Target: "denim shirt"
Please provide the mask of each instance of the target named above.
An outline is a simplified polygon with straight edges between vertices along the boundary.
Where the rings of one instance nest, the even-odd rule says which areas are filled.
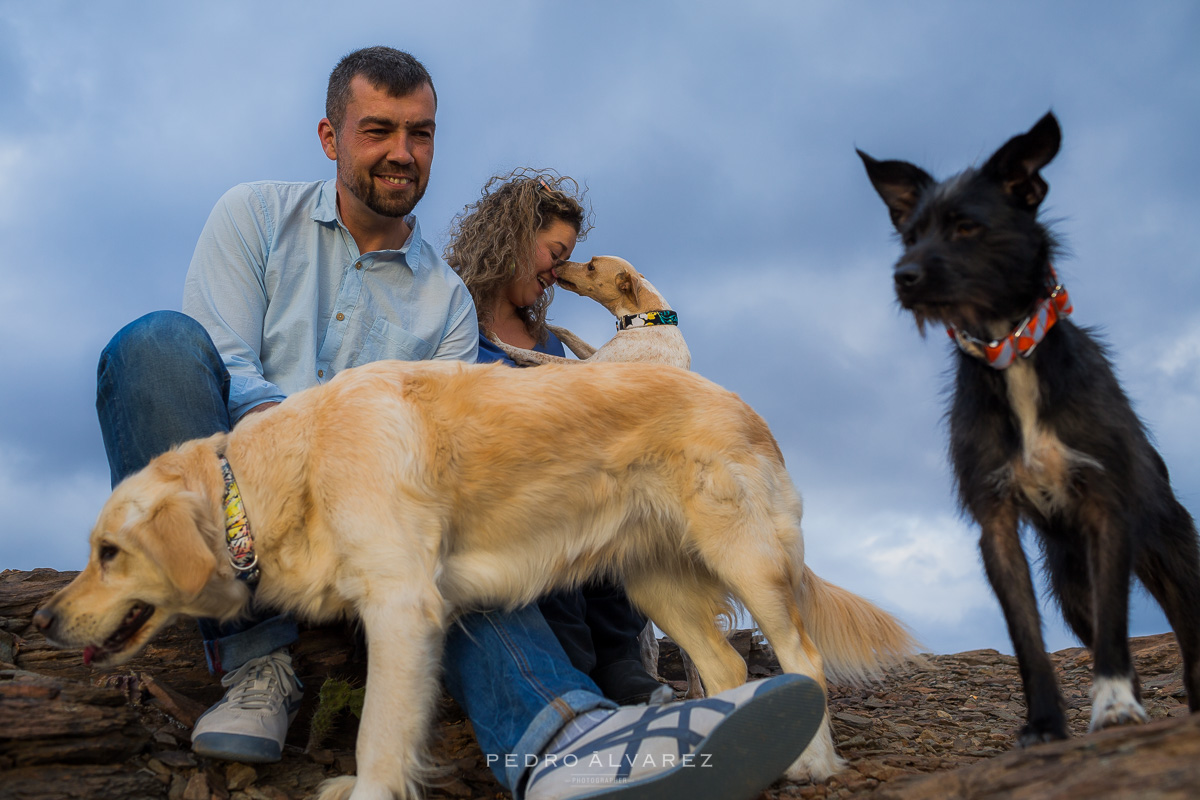
[[[308,183],[260,182],[236,185],[218,201],[201,234],[185,280],[183,311],[207,328],[231,376],[229,411],[235,421],[254,407],[329,380],[342,370],[380,359],[456,359],[474,363],[477,353],[477,318],[468,290],[422,236],[415,215],[405,218],[412,234],[401,249],[359,253],[355,240],[338,217],[334,180]]]

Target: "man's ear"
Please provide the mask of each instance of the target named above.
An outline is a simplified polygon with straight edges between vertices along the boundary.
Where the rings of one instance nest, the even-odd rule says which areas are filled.
[[[1038,171],[1051,161],[1058,152],[1061,142],[1061,130],[1053,113],[1048,113],[1026,133],[1012,138],[989,159],[982,170],[987,177],[999,183],[1014,200],[1032,210],[1037,208],[1048,192],[1048,185]]]
[[[202,495],[191,492],[179,492],[167,496],[149,512],[147,523],[142,532],[146,552],[161,568],[169,581],[189,602],[198,596],[216,570],[217,562],[210,543],[222,535],[209,503]]]
[[[323,150],[329,159],[335,161],[337,161],[336,132],[332,124],[327,118],[323,118],[318,124],[318,132]]]
[[[638,297],[641,285],[641,276],[631,269],[625,269],[620,272],[617,277],[617,287],[620,293],[627,298],[632,304],[637,305],[638,301]]]
[[[884,161],[877,161],[861,150],[856,150],[863,162],[870,180],[887,207],[894,227],[898,230],[902,228],[917,205],[923,192],[934,183],[933,178],[917,166],[907,162],[894,160]]]

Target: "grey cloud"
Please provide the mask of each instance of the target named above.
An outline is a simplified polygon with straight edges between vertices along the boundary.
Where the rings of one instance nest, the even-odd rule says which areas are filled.
[[[881,158],[906,158],[943,176],[979,159],[1053,107],[1065,126],[1064,150],[1049,169],[1050,209],[1072,250],[1062,265],[1081,321],[1105,327],[1130,393],[1155,430],[1185,503],[1200,511],[1196,412],[1198,319],[1197,128],[1200,11],[1187,1],[1141,6],[1015,3],[993,8],[947,2],[912,8],[862,3],[775,4],[627,3],[611,7],[527,2],[466,4],[467,13],[390,3],[367,4],[352,18],[328,20],[318,4],[153,6],[121,11],[95,6],[7,6],[0,27],[0,175],[7,185],[1,208],[0,364],[19,379],[0,395],[0,456],[21,468],[0,472],[0,567],[75,566],[108,478],[92,409],[95,357],[112,331],[145,311],[176,305],[195,238],[216,197],[235,182],[267,178],[309,180],[333,175],[315,137],[328,71],[344,51],[381,41],[411,49],[431,67],[440,95],[438,149],[431,188],[417,213],[435,240],[488,176],[522,164],[557,167],[589,184],[598,226],[576,255],[620,254],[637,264],[676,306],[699,372],[743,396],[770,421],[811,511],[810,548],[822,574],[868,594],[881,582],[864,557],[829,546],[848,531],[869,533],[872,519],[910,519],[903,531],[938,531],[957,516],[945,461],[942,413],[948,345],[937,330],[922,340],[891,299],[888,274],[897,251],[884,210],[853,153],[856,145]],[[999,613],[989,598],[952,621],[908,620],[935,651],[1009,646]],[[604,310],[561,293],[551,315],[596,343],[612,334]],[[915,600],[935,602],[959,591],[989,597],[976,562],[959,582],[910,588]],[[1133,611],[1134,628],[1167,629],[1143,597]],[[56,505],[53,515],[28,511],[30,494]],[[1048,624],[1050,641],[1066,647],[1070,638]],[[962,542],[976,534],[960,520]]]

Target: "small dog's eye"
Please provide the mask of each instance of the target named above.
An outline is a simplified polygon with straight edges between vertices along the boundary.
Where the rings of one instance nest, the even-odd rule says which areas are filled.
[[[588,266],[588,270],[590,271],[594,271],[595,268],[593,264],[589,263]]]
[[[113,545],[105,543],[100,546],[98,554],[99,561],[102,563],[106,563],[112,560],[119,553],[119,549]]]
[[[959,220],[956,225],[954,233],[955,237],[962,238],[972,237],[978,234],[983,230],[982,225],[971,220]]]

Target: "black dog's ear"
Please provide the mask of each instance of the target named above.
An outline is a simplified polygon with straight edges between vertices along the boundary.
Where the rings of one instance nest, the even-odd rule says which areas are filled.
[[[877,161],[862,151],[855,149],[863,162],[870,180],[888,208],[893,225],[899,230],[904,224],[917,204],[921,195],[935,181],[925,172],[911,163],[895,160]]]
[[[984,174],[1001,185],[1008,194],[1031,210],[1036,209],[1047,193],[1048,185],[1038,171],[1051,161],[1059,150],[1061,139],[1061,130],[1053,113],[1047,113],[1032,129],[1011,139],[990,158],[983,168]]]

